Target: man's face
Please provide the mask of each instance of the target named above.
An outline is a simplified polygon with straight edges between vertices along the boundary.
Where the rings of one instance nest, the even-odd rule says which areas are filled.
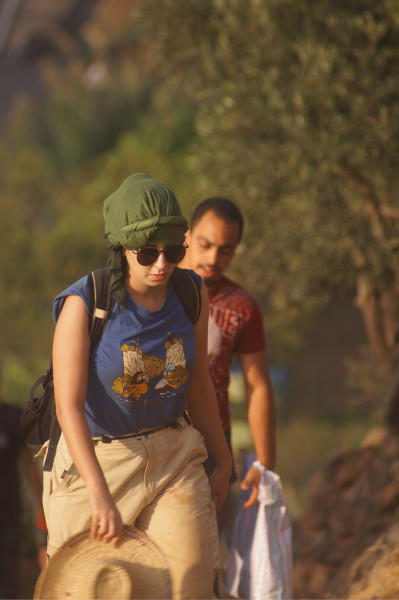
[[[239,242],[239,227],[238,223],[229,223],[220,218],[212,211],[208,211],[194,227],[194,229],[189,231],[186,237],[189,247],[187,251],[184,266],[192,269],[199,274],[208,288],[214,287],[229,264],[234,256],[235,250]]]

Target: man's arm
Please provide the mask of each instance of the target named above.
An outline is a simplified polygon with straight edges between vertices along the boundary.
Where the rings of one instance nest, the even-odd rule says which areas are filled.
[[[272,388],[268,371],[268,366],[266,350],[260,352],[249,354],[240,354],[239,356],[246,389],[248,420],[251,430],[258,462],[270,470],[274,470],[276,458],[276,413]],[[242,489],[247,489],[252,485],[252,492],[249,500],[245,503],[244,508],[257,503],[260,472],[255,467],[251,467],[241,485]]]

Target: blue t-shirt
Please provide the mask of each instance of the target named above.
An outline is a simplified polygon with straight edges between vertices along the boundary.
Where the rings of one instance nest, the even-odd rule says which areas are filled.
[[[93,438],[106,434],[113,436],[134,433],[143,428],[156,427],[170,422],[183,415],[186,405],[185,398],[195,362],[195,340],[193,326],[180,302],[170,281],[167,294],[162,307],[155,311],[146,310],[128,295],[125,311],[116,302],[100,341],[90,354],[88,385],[86,399],[85,412]],[[55,322],[65,298],[76,294],[82,298],[88,311],[90,294],[89,276],[85,276],[56,297],[54,303],[54,314]]]

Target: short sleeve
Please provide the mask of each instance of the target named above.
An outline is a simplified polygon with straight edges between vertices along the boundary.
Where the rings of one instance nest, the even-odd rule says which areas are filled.
[[[85,305],[87,311],[89,314],[90,296],[90,287],[89,276],[87,275],[76,282],[70,286],[65,290],[56,296],[53,307],[53,312],[54,322],[56,323],[59,315],[62,309],[64,303],[67,297],[73,295],[77,295],[81,297]]]
[[[249,319],[246,324],[241,333],[236,346],[236,351],[240,354],[250,354],[259,352],[265,349],[266,346],[262,314],[258,303],[253,299],[253,300]]]

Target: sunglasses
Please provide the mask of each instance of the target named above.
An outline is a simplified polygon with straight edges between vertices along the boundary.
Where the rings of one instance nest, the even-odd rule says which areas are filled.
[[[160,253],[164,253],[166,261],[171,264],[175,264],[179,262],[184,258],[186,251],[187,246],[185,242],[183,243],[186,245],[172,245],[168,247],[164,250],[159,250],[154,247],[145,247],[137,251],[133,250],[131,251],[137,255],[137,259],[138,263],[142,266],[149,266],[155,263],[159,257]]]

